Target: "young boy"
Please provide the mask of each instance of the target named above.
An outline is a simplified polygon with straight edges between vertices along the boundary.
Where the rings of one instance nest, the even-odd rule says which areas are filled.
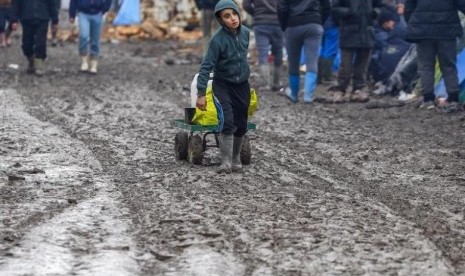
[[[246,27],[242,25],[237,4],[231,0],[220,0],[215,7],[215,15],[221,27],[218,30],[211,38],[199,71],[197,87],[198,91],[196,106],[202,110],[207,110],[205,95],[210,72],[213,71],[214,75],[212,86],[214,94],[220,102],[223,111],[224,119],[224,125],[219,139],[221,156],[221,164],[217,172],[220,173],[228,173],[241,171],[242,167],[240,159],[240,154],[243,138],[247,130],[247,113],[250,101],[250,86],[248,82],[250,71],[247,59],[250,32]]]

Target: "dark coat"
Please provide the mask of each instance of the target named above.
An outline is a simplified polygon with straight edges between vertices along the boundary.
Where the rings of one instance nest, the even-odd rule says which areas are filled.
[[[243,0],[243,7],[246,12],[252,15],[254,21],[254,25],[279,25],[277,13],[277,8],[278,0]]]
[[[199,70],[199,74],[197,83],[198,95],[205,96],[210,73],[213,71],[215,79],[219,79],[228,83],[239,84],[246,82],[250,75],[250,70],[247,58],[250,36],[250,30],[243,25],[239,26],[236,35],[232,32],[218,20],[221,26],[214,34],[210,40],[203,60]],[[232,0],[222,0],[215,6],[215,13],[218,19],[218,13],[222,10],[227,9],[234,9],[240,16],[240,10],[236,3]]]
[[[329,16],[331,11],[331,4],[329,0],[279,0],[278,5],[278,16],[281,27],[283,31],[288,27],[292,27],[312,23],[314,23],[322,25],[326,20]]]
[[[446,39],[454,39],[463,35],[463,31],[458,14],[459,10],[465,13],[465,0],[406,0],[405,5],[405,18],[407,22],[407,39],[413,42],[418,40],[431,39],[439,40]]]
[[[96,14],[103,13],[101,14],[107,13],[111,6],[112,0],[71,0],[70,2],[69,13],[70,18],[75,18],[76,14],[76,12],[80,12],[88,14]]]
[[[196,5],[199,10],[205,9],[214,10],[215,6],[218,2],[220,0],[195,0]]]
[[[332,14],[335,21],[340,27],[340,48],[372,48],[375,42],[374,37],[374,21],[383,5],[381,0],[334,0]]]
[[[40,20],[47,21],[51,20],[53,24],[58,24],[58,11],[56,8],[56,0],[13,0],[12,18],[12,22],[17,22],[18,20],[25,21]]]

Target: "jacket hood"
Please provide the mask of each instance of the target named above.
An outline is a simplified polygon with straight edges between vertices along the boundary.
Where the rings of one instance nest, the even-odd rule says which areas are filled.
[[[225,9],[232,9],[236,11],[239,15],[239,18],[241,22],[240,15],[240,11],[238,5],[232,0],[220,0],[216,5],[214,10],[216,17],[221,25],[222,23],[220,19],[219,21],[219,12]]]

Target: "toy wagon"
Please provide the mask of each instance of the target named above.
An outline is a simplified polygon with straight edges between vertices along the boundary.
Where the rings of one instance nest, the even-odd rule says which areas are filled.
[[[192,164],[201,165],[206,149],[210,147],[219,147],[218,132],[215,132],[217,125],[208,125],[206,126],[190,124],[185,123],[185,119],[177,119],[172,121],[172,125],[177,128],[182,129],[176,133],[174,146],[175,154],[177,160],[186,160]],[[251,155],[250,138],[246,135],[244,138],[240,154],[241,164],[248,165],[251,161]],[[249,122],[248,121],[247,130],[256,130],[256,124]],[[214,136],[214,143],[207,143],[207,136],[212,135]]]

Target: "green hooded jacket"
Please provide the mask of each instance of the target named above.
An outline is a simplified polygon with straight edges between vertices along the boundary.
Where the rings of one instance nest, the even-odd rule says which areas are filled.
[[[250,33],[249,29],[241,24],[240,25],[236,34],[230,31],[227,27],[223,25],[219,19],[219,12],[229,8],[235,10],[239,15],[239,9],[235,2],[231,0],[220,0],[215,7],[215,14],[221,26],[213,35],[209,42],[209,45],[200,68],[197,82],[198,96],[205,96],[210,73],[213,72],[215,78],[231,83],[239,84],[247,81],[250,75],[250,70],[247,59]]]

